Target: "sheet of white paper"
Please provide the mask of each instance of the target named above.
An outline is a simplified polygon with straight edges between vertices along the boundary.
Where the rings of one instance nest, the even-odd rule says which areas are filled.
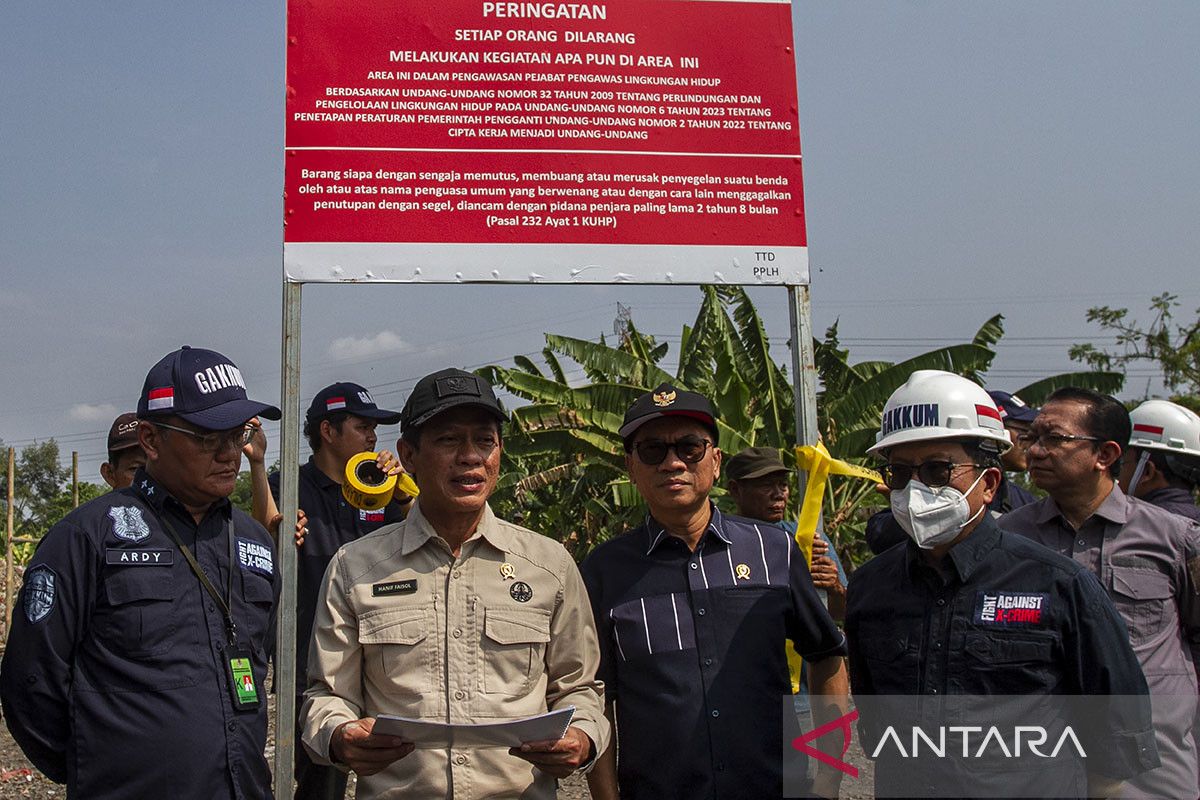
[[[501,722],[473,724],[456,724],[406,718],[389,715],[379,715],[375,721],[373,733],[396,736],[425,748],[468,747],[514,747],[527,742],[556,740],[562,737],[572,718],[575,710],[573,706],[532,717]]]

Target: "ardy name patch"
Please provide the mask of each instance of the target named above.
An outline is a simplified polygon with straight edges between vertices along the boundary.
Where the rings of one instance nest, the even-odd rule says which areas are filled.
[[[173,564],[174,551],[169,549],[149,548],[144,549],[126,548],[106,548],[106,564],[117,566],[127,565],[146,566],[168,566]]]

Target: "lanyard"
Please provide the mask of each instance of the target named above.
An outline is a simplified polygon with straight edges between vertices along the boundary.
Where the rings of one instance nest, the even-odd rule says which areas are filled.
[[[181,552],[193,572],[210,595],[220,607],[225,619],[228,639],[231,646],[237,646],[237,629],[231,612],[233,578],[235,561],[234,544],[232,530],[232,519],[228,522],[226,527],[229,555],[227,593],[223,598],[204,571],[197,562],[190,549],[186,547],[165,515],[159,515],[158,519]]]

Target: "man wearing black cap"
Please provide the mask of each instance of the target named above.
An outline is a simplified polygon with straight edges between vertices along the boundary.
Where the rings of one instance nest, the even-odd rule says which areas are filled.
[[[711,403],[700,395],[666,384],[639,397],[627,411],[621,429],[629,475],[650,509],[642,526],[597,546],[582,567],[599,633],[602,678],[615,722],[620,752],[605,751],[588,780],[594,798],[625,798],[704,797],[708,798],[777,797],[782,796],[783,699],[791,694],[784,642],[790,638],[810,666],[812,695],[846,706],[845,640],[819,599],[794,538],[781,529],[723,515],[708,499],[721,467],[717,425]],[[824,796],[836,796],[840,773],[822,766],[814,789]],[[831,709],[824,702],[816,703],[823,721]]]
[[[131,485],[77,507],[46,534],[27,571],[0,675],[0,697],[11,733],[34,765],[53,780],[66,783],[69,798],[171,798],[175,800],[259,800],[270,796],[271,778],[264,754],[267,723],[265,681],[279,587],[273,541],[262,527],[230,504],[244,445],[252,432],[246,422],[257,416],[279,419],[278,408],[248,399],[242,374],[226,357],[212,351],[186,347],[164,357],[148,374],[138,404],[138,438],[148,460]]]
[[[516,797],[545,800],[556,797],[556,781],[586,764],[608,744],[608,726],[602,711],[602,687],[594,678],[600,653],[585,590],[571,555],[557,542],[496,518],[487,503],[499,477],[503,412],[488,382],[472,374],[451,368],[421,378],[401,413],[400,458],[422,490],[407,518],[342,547],[330,562],[317,611],[309,663],[309,686],[302,712],[303,742],[317,762],[346,766],[358,773],[358,797]],[[518,748],[422,746],[373,732],[377,715],[386,714],[445,723],[487,723],[532,716],[573,706],[574,715],[560,740],[524,743]]]
[[[378,510],[365,510],[352,507],[341,493],[347,461],[358,453],[374,451],[377,442],[376,429],[379,424],[392,425],[399,421],[400,413],[379,408],[366,388],[354,383],[339,381],[317,392],[307,411],[304,432],[313,454],[298,470],[298,505],[307,516],[307,524],[297,556],[296,692],[298,709],[307,683],[306,668],[314,616],[325,571],[334,554],[343,545],[388,524],[402,520],[408,497],[402,494]],[[341,800],[345,794],[348,775],[342,770],[313,763],[302,747],[295,749],[296,800]],[[265,470],[263,450],[256,450],[250,457],[253,484],[261,486],[254,478]],[[279,502],[280,472],[273,472],[267,479],[274,504]],[[378,462],[386,473],[392,455],[384,450]]]
[[[100,466],[101,475],[111,489],[121,489],[130,486],[136,473],[146,462],[145,454],[140,445],[137,432],[138,421],[136,413],[130,412],[120,415],[113,423],[107,436],[107,446],[108,460]]]

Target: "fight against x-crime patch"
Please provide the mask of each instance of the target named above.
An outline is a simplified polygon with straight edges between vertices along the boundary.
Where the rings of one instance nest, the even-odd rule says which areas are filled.
[[[1034,625],[1041,624],[1049,594],[1043,593],[979,592],[973,617],[976,623],[1004,626],[1011,625]]]

